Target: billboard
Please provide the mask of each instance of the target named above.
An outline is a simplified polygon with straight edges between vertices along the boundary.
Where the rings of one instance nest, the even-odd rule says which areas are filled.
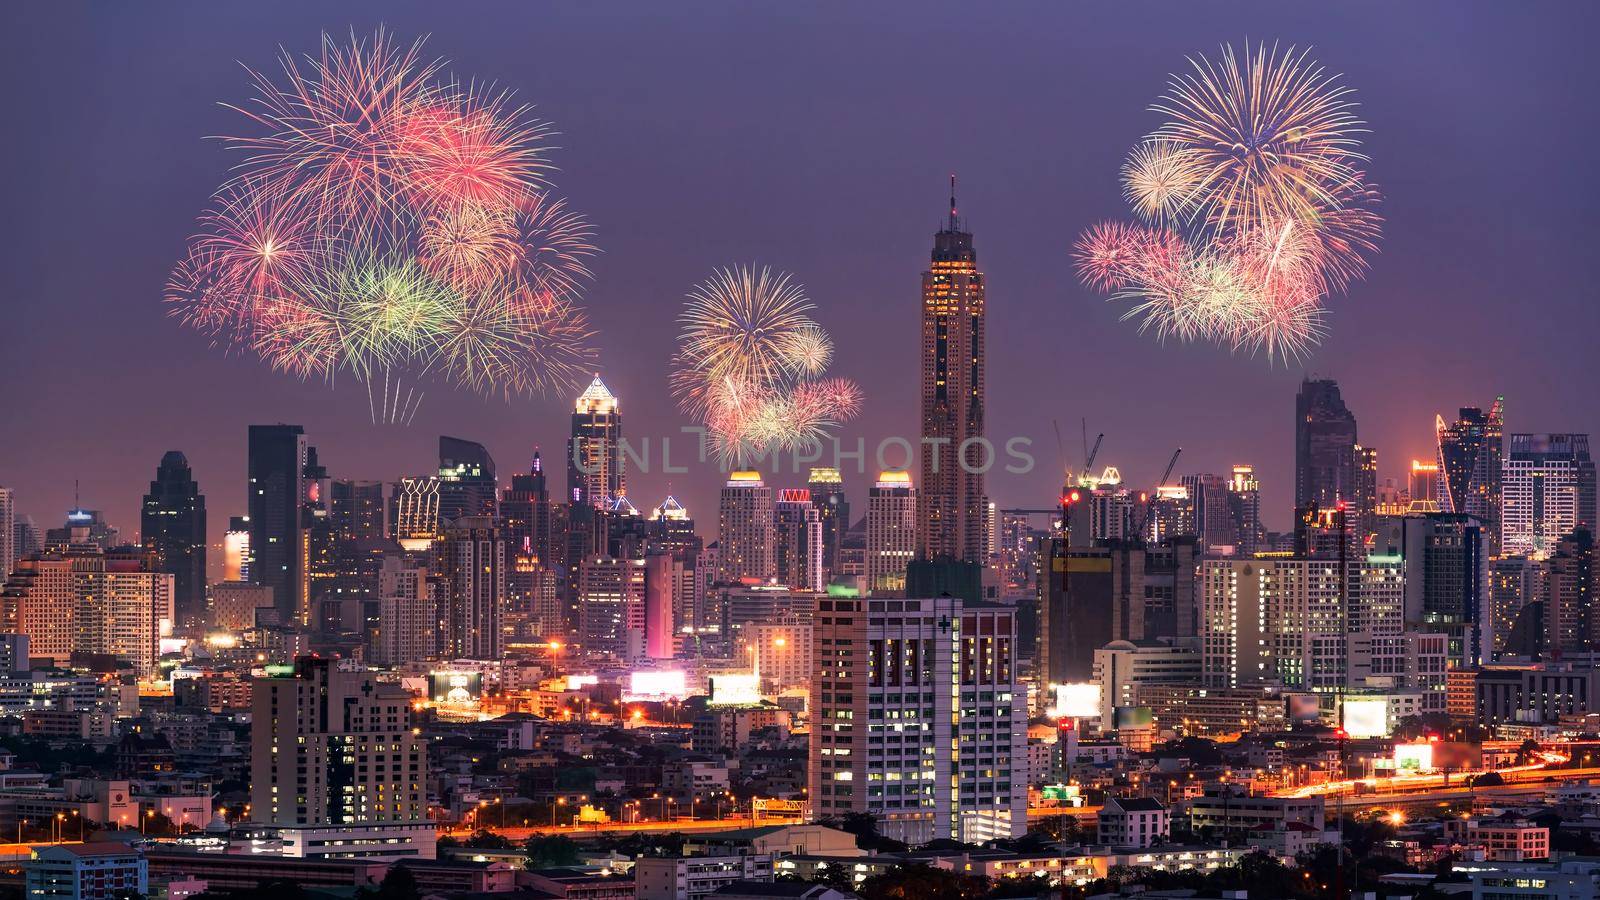
[[[1114,708],[1113,722],[1116,729],[1130,729],[1154,725],[1153,708],[1146,706],[1119,706]]]
[[[1054,718],[1099,718],[1102,714],[1102,691],[1099,683],[1065,683],[1051,685],[1054,700],[1054,704],[1047,713]]]
[[[1345,699],[1343,705],[1343,726],[1348,736],[1356,738],[1387,737],[1391,726],[1388,720],[1389,702],[1386,697],[1351,697]]]
[[[710,686],[710,696],[707,705],[757,705],[761,702],[759,680],[759,676],[752,674],[713,675],[709,680]]]
[[[456,706],[475,705],[482,697],[482,672],[450,671],[435,671],[428,674],[429,695],[433,703]]]
[[[681,700],[689,696],[686,673],[681,670],[646,670],[631,672],[628,688],[622,692],[621,699],[626,702],[631,701],[658,702],[672,699]]]
[[[568,691],[577,691],[587,687],[598,685],[599,679],[597,675],[587,674],[580,674],[576,675],[570,674],[565,676],[565,689]]]
[[[1434,768],[1432,743],[1423,742],[1408,744],[1396,744],[1394,751],[1394,762],[1396,771],[1403,774],[1410,774],[1431,772]]]
[[[1295,724],[1317,723],[1320,718],[1320,701],[1316,694],[1298,693],[1286,695],[1286,717],[1290,723]]]

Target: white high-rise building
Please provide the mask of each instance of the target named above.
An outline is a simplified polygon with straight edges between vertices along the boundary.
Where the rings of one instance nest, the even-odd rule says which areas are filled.
[[[1229,688],[1250,685],[1277,685],[1298,690],[1332,691],[1345,684],[1347,619],[1342,605],[1340,563],[1335,559],[1256,558],[1247,560],[1212,559],[1202,562],[1202,601],[1201,624],[1203,677],[1206,688]]]
[[[813,721],[809,763],[809,794],[814,815],[822,819],[857,812],[874,815],[883,834],[913,844],[944,837],[969,842],[1018,837],[1026,831],[1026,698],[1016,681],[1016,622],[1012,608],[945,597],[933,599],[819,599],[813,623],[815,666],[811,689]]]
[[[578,591],[582,648],[586,654],[607,654],[624,660],[644,657],[646,648],[646,560],[642,558],[616,558],[600,554],[583,559],[580,566]]]
[[[425,551],[431,547],[440,530],[440,480],[436,475],[404,477],[395,485],[396,511],[394,526],[394,539],[409,551]]]
[[[874,596],[897,596],[904,593],[907,566],[916,551],[916,491],[911,482],[910,473],[903,471],[884,471],[869,491],[866,542],[866,570],[868,591]]]
[[[717,578],[720,583],[734,583],[750,577],[765,582],[777,576],[774,555],[774,512],[772,491],[764,483],[759,472],[751,470],[732,471],[719,497]]]
[[[1558,541],[1580,526],[1594,529],[1596,522],[1596,471],[1586,434],[1511,434],[1502,470],[1501,555],[1543,558],[1553,551]]]

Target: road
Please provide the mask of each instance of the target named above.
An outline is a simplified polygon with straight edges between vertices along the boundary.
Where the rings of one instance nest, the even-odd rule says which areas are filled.
[[[1350,779],[1300,787],[1276,792],[1275,796],[1303,798],[1320,795],[1327,796],[1344,795],[1348,803],[1352,797],[1364,797],[1372,794],[1395,795],[1432,790],[1450,790],[1458,787],[1462,794],[1467,793],[1466,781],[1492,772],[1498,775],[1508,784],[1531,781],[1567,780],[1594,776],[1600,769],[1551,769],[1547,767],[1566,763],[1570,757],[1554,751],[1540,751],[1541,762],[1495,770],[1480,770],[1442,774],[1424,774],[1377,778]],[[1355,793],[1363,788],[1368,789],[1360,794]]]

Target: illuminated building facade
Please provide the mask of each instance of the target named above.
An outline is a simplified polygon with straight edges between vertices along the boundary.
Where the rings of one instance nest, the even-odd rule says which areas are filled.
[[[1548,555],[1559,541],[1580,526],[1593,529],[1596,515],[1596,468],[1590,455],[1588,434],[1512,434],[1502,469],[1501,554],[1541,557]]]
[[[20,557],[16,551],[15,518],[15,495],[12,489],[0,485],[0,582],[11,573],[15,560]]]
[[[273,667],[266,677],[254,679],[252,702],[250,816],[254,823],[276,827],[285,843],[285,855],[303,857],[434,858],[436,842],[435,826],[426,812],[427,759],[423,739],[413,731],[410,694],[396,684],[376,681],[371,674],[341,670],[336,660],[301,656],[292,667]]]
[[[1408,490],[1411,501],[1438,504],[1442,489],[1440,481],[1440,469],[1438,464],[1412,459],[1408,482]]]
[[[646,653],[646,594],[647,564],[645,559],[593,555],[584,559],[579,567],[579,592],[580,634],[583,651],[587,654],[602,654],[625,660],[641,658]]]
[[[973,842],[1018,837],[1026,831],[1025,698],[1015,681],[1015,623],[1012,608],[945,598],[890,600],[830,598],[819,600],[813,626],[816,659],[810,706],[814,713],[808,772],[813,814],[819,818],[839,817],[852,812],[872,814],[884,835],[913,844],[944,838]]]
[[[985,332],[986,301],[984,277],[977,267],[972,237],[957,216],[952,177],[949,217],[946,227],[936,233],[930,268],[922,276],[921,353],[921,425],[922,445],[918,500],[918,553],[925,560],[945,559],[986,564],[986,499],[982,470],[989,462],[977,441],[984,436],[985,396]]]
[[[248,518],[235,516],[230,518],[223,545],[224,553],[224,580],[233,582],[250,581],[250,555]]]
[[[622,418],[618,399],[597,375],[575,401],[568,446],[567,501],[603,509],[608,507],[614,498],[626,493],[625,467],[619,449],[622,436]]]
[[[916,551],[917,494],[908,471],[886,471],[881,473],[869,492],[866,528],[866,575],[868,592],[874,596],[904,596],[906,571]]]
[[[504,539],[496,518],[465,515],[451,522],[434,548],[435,566],[442,582],[443,600],[442,629],[443,653],[450,658],[498,659],[503,647],[502,625],[506,595],[506,559]]]
[[[464,516],[494,516],[498,514],[498,499],[495,463],[487,450],[481,443],[441,435],[438,445],[439,467],[439,516],[441,523],[447,523]]]
[[[411,551],[427,551],[438,537],[440,528],[439,506],[440,484],[438,476],[403,477],[395,486],[396,512],[393,528],[394,539],[404,548]]]
[[[808,488],[812,501],[818,510],[823,532],[823,570],[826,578],[831,579],[838,571],[838,552],[845,533],[851,525],[849,504],[842,483],[842,476],[838,468],[824,467],[814,467],[809,471]]]
[[[774,557],[774,514],[772,490],[765,485],[759,472],[752,470],[732,471],[719,496],[717,581],[727,584],[736,583],[744,579],[769,580],[777,575]]]
[[[778,491],[774,508],[774,568],[779,581],[797,590],[820,591],[824,588],[824,544],[820,511],[814,505],[808,489],[783,489]]]

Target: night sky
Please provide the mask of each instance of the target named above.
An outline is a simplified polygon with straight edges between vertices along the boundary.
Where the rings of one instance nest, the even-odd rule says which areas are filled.
[[[505,479],[539,444],[559,464],[571,396],[504,402],[433,388],[410,430],[372,426],[360,385],[297,382],[247,357],[226,357],[164,315],[160,290],[200,211],[238,157],[204,136],[241,131],[241,117],[217,105],[249,96],[240,62],[271,70],[279,47],[309,53],[323,31],[368,33],[382,23],[404,39],[430,33],[429,53],[453,60],[453,72],[510,87],[560,129],[557,186],[598,226],[597,278],[588,297],[606,380],[621,398],[629,436],[674,434],[681,423],[663,383],[682,294],[715,266],[754,261],[789,270],[806,285],[838,347],[833,373],[859,379],[868,394],[863,417],[842,436],[916,435],[919,284],[953,171],[989,285],[989,435],[1031,435],[1039,465],[1031,476],[991,476],[990,492],[1003,506],[1047,506],[1060,480],[1052,418],[1061,420],[1070,462],[1079,461],[1079,418],[1107,434],[1101,457],[1138,485],[1154,482],[1175,446],[1184,447],[1180,474],[1256,463],[1269,527],[1286,527],[1291,499],[1293,394],[1304,372],[1338,378],[1385,475],[1399,478],[1412,456],[1431,457],[1433,414],[1507,395],[1508,428],[1518,431],[1592,431],[1600,422],[1595,380],[1596,80],[1590,60],[1598,10],[1593,4],[1432,2],[1428,3],[495,3],[269,3],[5,5],[5,215],[0,218],[0,375],[6,383],[0,477],[42,528],[60,524],[78,479],[83,501],[133,536],[139,499],[164,450],[182,449],[196,470],[216,533],[244,508],[246,425],[277,420],[303,424],[334,477],[388,478],[431,470],[441,432],[487,443]],[[1187,55],[1249,37],[1305,45],[1360,93],[1373,179],[1385,193],[1383,247],[1366,282],[1330,302],[1332,335],[1301,369],[1230,356],[1209,346],[1157,346],[1074,279],[1066,248],[1094,220],[1126,217],[1115,174],[1126,150],[1160,119],[1146,110]],[[707,533],[714,531],[716,473],[635,476],[629,493],[642,508],[678,492]]]

